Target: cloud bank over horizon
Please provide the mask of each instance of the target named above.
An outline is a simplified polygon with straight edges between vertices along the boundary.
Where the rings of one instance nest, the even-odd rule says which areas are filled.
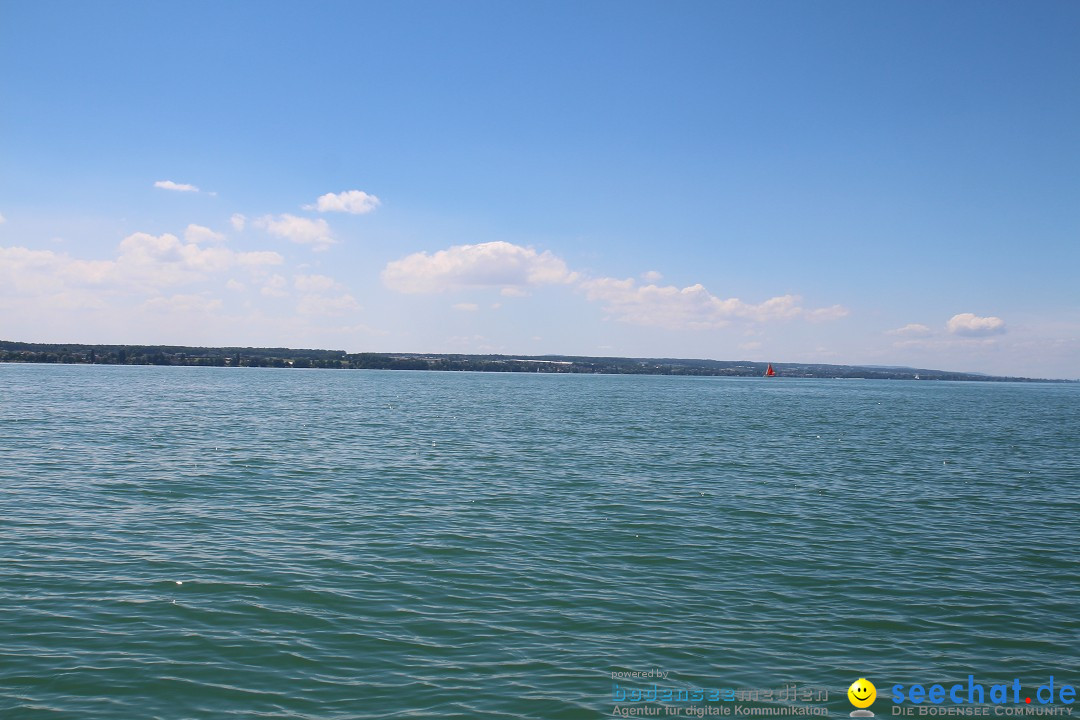
[[[504,241],[454,246],[434,253],[418,252],[388,263],[382,273],[383,283],[393,291],[412,294],[437,293],[485,288],[498,290],[505,296],[521,296],[531,288],[554,285],[568,286],[583,293],[587,300],[601,303],[613,319],[624,323],[673,329],[704,330],[726,326],[734,321],[759,322],[799,319],[815,322],[841,319],[850,313],[841,305],[812,309],[802,307],[798,295],[777,296],[755,304],[735,298],[724,299],[712,294],[700,283],[682,288],[653,284],[662,276],[656,270],[642,273],[648,284],[640,284],[634,278],[591,277],[585,273],[569,269],[566,262],[549,251],[542,252]]]
[[[35,302],[41,310],[117,311],[121,303],[148,313],[167,312],[174,319],[186,318],[188,326],[216,317],[229,317],[234,325],[244,318],[271,317],[272,309],[258,307],[259,303],[287,303],[294,319],[340,318],[348,322],[340,327],[371,335],[383,333],[369,323],[363,305],[340,278],[290,262],[276,249],[233,250],[226,233],[198,223],[188,223],[181,234],[134,232],[121,239],[112,258],[85,259],[63,251],[0,245],[0,280],[6,288],[0,307],[15,308],[19,300]],[[754,302],[713,294],[701,282],[685,286],[659,283],[663,275],[655,269],[640,272],[638,278],[603,276],[571,268],[567,261],[553,252],[505,241],[454,245],[433,252],[417,251],[386,262],[378,276],[382,287],[402,296],[466,295],[447,307],[461,316],[482,317],[503,307],[503,302],[477,302],[476,293],[491,293],[519,304],[538,290],[563,288],[569,303],[575,296],[603,310],[599,322],[703,335],[738,325],[759,335],[735,343],[740,350],[763,350],[760,334],[767,326],[798,321],[810,325],[841,320],[853,315],[845,305],[807,306],[797,294],[785,293]],[[959,313],[946,320],[942,337],[922,322],[880,332],[900,339],[892,347],[906,351],[992,344],[1008,329],[1001,317]],[[245,214],[235,212],[226,221],[237,234],[251,226],[271,236],[322,254],[342,244],[326,220],[283,213],[262,215],[249,222]],[[375,206],[364,197],[330,194],[324,205]],[[243,298],[243,309],[238,312],[237,298]]]
[[[170,344],[175,339],[199,344],[214,344],[197,339],[199,332],[216,332],[218,337],[243,336],[251,330],[289,332],[299,340],[314,330],[324,330],[331,337],[342,332],[372,332],[363,324],[325,325],[324,319],[356,315],[362,308],[343,283],[326,275],[308,272],[273,249],[237,250],[229,247],[226,233],[190,222],[180,235],[171,233],[134,232],[122,238],[109,258],[84,258],[63,250],[35,249],[17,245],[0,245],[0,311],[30,327],[47,328],[47,337],[60,341],[59,336],[76,336],[89,343],[128,340],[116,332],[125,328],[140,336],[150,335],[157,343]],[[328,230],[317,222],[290,224],[287,219],[285,227],[269,226],[267,231],[295,243],[320,245]],[[230,223],[241,230],[245,224],[234,215]],[[4,328],[6,335],[14,324],[9,319]],[[106,338],[86,336],[95,330]],[[292,275],[291,282],[281,271]]]
[[[277,249],[232,249],[227,232],[197,222],[188,222],[180,234],[136,232],[123,236],[111,258],[81,258],[65,250],[0,245],[0,308],[14,311],[21,303],[32,302],[38,314],[78,311],[80,326],[85,331],[95,313],[105,322],[110,313],[138,323],[167,316],[175,328],[215,327],[235,331],[278,326],[292,328],[293,337],[334,338],[343,333],[370,339],[393,334],[379,328],[379,313],[370,311],[335,271],[333,274],[314,269],[323,263],[288,258]],[[375,284],[360,288],[370,301],[381,288],[424,305],[423,297],[453,295],[453,302],[441,306],[454,314],[458,323],[484,323],[486,318],[525,311],[535,302],[549,302],[555,290],[583,319],[590,315],[600,324],[686,334],[685,337],[712,337],[741,327],[743,336],[728,335],[729,352],[769,352],[770,327],[811,327],[857,317],[847,305],[808,306],[798,294],[789,292],[748,301],[711,292],[701,281],[684,286],[661,282],[664,275],[656,268],[639,271],[636,277],[614,277],[571,267],[570,262],[553,251],[502,240],[452,245],[436,251],[416,251],[384,262]],[[877,333],[894,338],[891,348],[904,354],[965,352],[995,347],[1008,329],[1004,320],[994,315],[954,314],[935,331],[928,323],[913,322]],[[287,213],[258,214],[250,221],[245,213],[233,211],[223,222],[249,244],[259,238],[245,229],[322,255],[340,251],[346,244],[325,219]],[[319,211],[367,215],[382,203],[375,196],[358,190],[320,195],[317,204],[304,207]],[[467,342],[475,350],[506,350],[478,332],[446,338],[448,347]],[[836,355],[821,346],[804,354],[807,361],[829,361]],[[197,187],[168,182],[165,189],[198,193]],[[349,268],[336,261],[329,264],[338,272]],[[531,297],[544,290],[547,301]],[[601,311],[583,312],[589,305]]]

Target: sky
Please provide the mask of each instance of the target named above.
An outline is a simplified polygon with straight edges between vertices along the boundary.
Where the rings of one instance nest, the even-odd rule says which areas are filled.
[[[1080,3],[1070,1],[574,2],[329,2],[73,2],[0,0],[0,339],[17,341],[327,348],[350,351],[562,354],[894,365],[1037,377],[1080,378]]]

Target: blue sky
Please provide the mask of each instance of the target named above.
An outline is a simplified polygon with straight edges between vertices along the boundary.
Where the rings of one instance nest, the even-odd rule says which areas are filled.
[[[0,337],[15,340],[325,347],[350,350],[593,354],[886,364],[1056,377],[1080,377],[1080,42],[1080,6],[1073,2],[570,3],[328,2],[3,2],[0,12]]]

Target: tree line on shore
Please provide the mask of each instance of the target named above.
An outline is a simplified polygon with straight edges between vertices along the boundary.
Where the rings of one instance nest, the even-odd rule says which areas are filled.
[[[84,364],[283,368],[419,370],[505,372],[677,375],[750,377],[762,375],[768,363],[745,361],[724,361],[699,359],[594,357],[576,356],[525,356],[401,353],[348,353],[339,350],[233,347],[216,348],[179,346],[56,344],[0,341],[0,362]],[[1016,381],[1026,379],[932,370],[790,363],[774,363],[777,373],[789,377],[885,379]]]

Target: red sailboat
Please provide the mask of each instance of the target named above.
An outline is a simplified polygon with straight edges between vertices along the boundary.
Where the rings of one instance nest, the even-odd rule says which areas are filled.
[[[769,363],[767,369],[764,374],[765,377],[774,377],[777,376],[771,363]]]

